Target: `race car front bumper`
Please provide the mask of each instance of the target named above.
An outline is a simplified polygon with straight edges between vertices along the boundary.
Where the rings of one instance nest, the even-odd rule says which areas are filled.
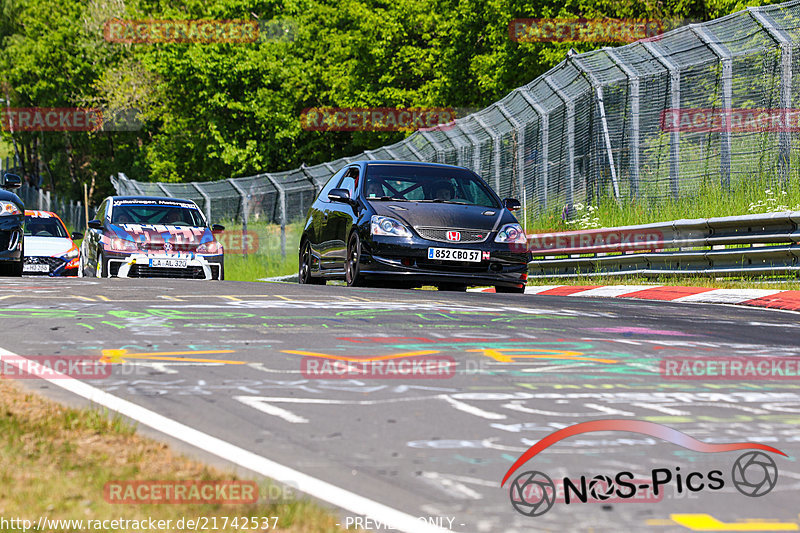
[[[223,254],[215,255],[199,255],[192,253],[160,254],[150,254],[138,253],[123,256],[123,257],[111,255],[108,259],[108,271],[110,275],[122,278],[170,278],[220,280],[224,279],[224,258]]]

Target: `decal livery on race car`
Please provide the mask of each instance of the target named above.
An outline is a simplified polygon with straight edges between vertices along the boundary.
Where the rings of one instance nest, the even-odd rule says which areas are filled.
[[[217,225],[209,226],[202,212],[194,202],[185,199],[136,196],[115,196],[104,199],[97,212],[97,219],[88,222],[89,230],[82,244],[79,276],[114,277],[159,277],[220,280],[224,279],[224,253],[222,245],[216,240],[212,232],[225,230],[223,226]]]

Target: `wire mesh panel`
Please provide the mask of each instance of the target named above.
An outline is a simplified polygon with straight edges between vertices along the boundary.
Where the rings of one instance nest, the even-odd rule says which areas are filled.
[[[226,180],[206,182],[195,183],[197,187],[210,198],[212,205],[211,215],[214,222],[225,220],[238,220],[242,218],[242,202],[241,196],[237,190]]]
[[[786,109],[800,109],[800,0],[782,4],[750,8],[707,23],[691,25],[629,45],[570,55],[563,62],[488,108],[431,129],[414,132],[398,143],[320,165],[268,175],[286,190],[286,217],[291,220],[302,217],[315,194],[337,170],[354,161],[379,159],[439,162],[464,166],[475,171],[502,196],[520,197],[528,212],[535,213],[610,196],[635,197],[652,200],[693,196],[710,187],[725,189],[747,183],[769,184],[800,179],[800,151],[791,149],[800,143],[798,124],[788,124]],[[253,214],[271,221],[277,220],[277,190],[264,175],[236,180],[251,190]],[[228,185],[199,184],[212,200],[212,212],[242,218],[242,207]],[[113,182],[119,194],[164,194],[157,184],[132,181],[121,173]],[[203,202],[201,195],[190,184],[162,184],[167,193]]]

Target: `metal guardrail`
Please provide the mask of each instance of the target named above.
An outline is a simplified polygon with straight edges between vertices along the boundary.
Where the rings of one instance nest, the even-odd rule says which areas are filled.
[[[800,211],[686,220],[633,226],[553,233],[533,234],[528,236],[533,259],[529,264],[529,276],[542,278],[638,275],[646,277],[692,275],[726,277],[737,276],[757,276],[800,272]]]

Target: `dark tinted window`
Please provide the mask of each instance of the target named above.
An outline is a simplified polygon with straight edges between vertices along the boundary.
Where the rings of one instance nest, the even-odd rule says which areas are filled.
[[[337,186],[347,169],[345,168],[339,171],[333,175],[322,189],[318,198],[324,202],[328,202],[328,194],[331,190]]]
[[[25,221],[24,234],[27,236],[54,237],[59,237],[63,238],[69,236],[62,222],[57,217],[40,217],[26,216]]]
[[[359,176],[358,168],[352,168],[348,170],[338,188],[347,189],[350,193],[350,197],[353,198],[355,197],[355,192],[358,182],[358,174]]]
[[[501,207],[499,201],[486,184],[466,169],[404,165],[379,164],[367,166],[365,189],[366,198],[383,196],[402,200],[415,201],[446,202],[497,208]]]

